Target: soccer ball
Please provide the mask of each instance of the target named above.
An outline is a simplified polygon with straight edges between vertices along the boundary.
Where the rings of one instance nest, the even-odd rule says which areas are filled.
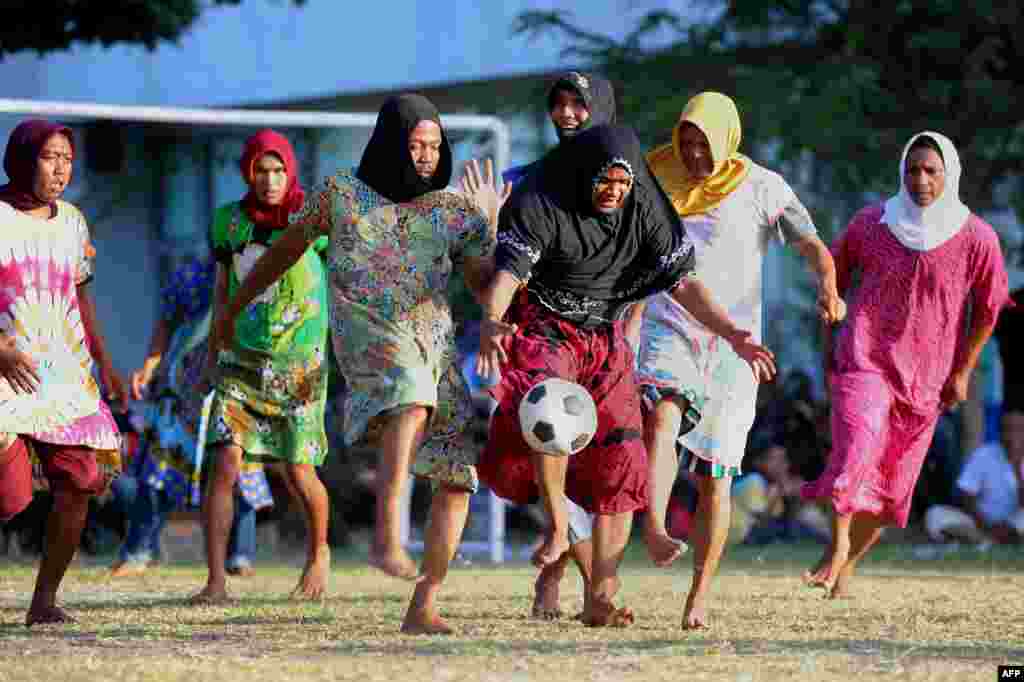
[[[532,449],[543,454],[558,456],[566,456],[577,453],[589,444],[597,429],[597,415],[595,403],[587,390],[578,384],[553,377],[541,382],[532,387],[519,404],[519,417],[523,436]]]

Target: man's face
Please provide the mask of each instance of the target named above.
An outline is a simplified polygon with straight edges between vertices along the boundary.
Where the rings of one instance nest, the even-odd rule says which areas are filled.
[[[419,122],[410,134],[408,142],[408,149],[418,175],[426,180],[432,178],[438,167],[441,155],[442,133],[440,126],[434,121],[423,120]]]
[[[626,170],[619,166],[612,166],[599,177],[594,185],[593,200],[595,209],[601,213],[612,213],[621,208],[632,187],[632,178]]]
[[[281,159],[275,154],[268,153],[261,156],[253,165],[252,188],[261,202],[270,206],[276,206],[281,204],[285,198],[288,181],[287,169]]]
[[[1019,465],[1024,458],[1024,412],[1008,412],[1003,415],[1002,422],[1002,441],[1006,450],[1009,460],[1016,465]]]
[[[714,162],[709,141],[703,132],[696,126],[690,123],[684,123],[680,129],[679,140],[679,151],[682,161],[691,177],[699,181],[706,179],[711,175],[714,169]]]
[[[64,134],[56,133],[47,140],[40,151],[37,161],[36,172],[33,185],[33,192],[39,200],[49,203],[54,201],[62,195],[70,181],[72,168],[73,154],[71,144]]]
[[[919,147],[912,150],[906,159],[905,176],[905,184],[908,192],[915,203],[922,207],[926,207],[933,203],[941,196],[945,182],[945,168],[941,157],[933,149],[925,147]]]
[[[574,133],[582,129],[590,117],[584,98],[577,92],[563,89],[559,89],[554,93],[551,112],[549,112],[552,122],[559,131]]]

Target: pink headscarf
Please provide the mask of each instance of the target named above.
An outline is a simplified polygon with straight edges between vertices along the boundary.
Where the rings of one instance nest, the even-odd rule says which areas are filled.
[[[279,157],[284,165],[287,176],[287,187],[283,202],[277,206],[268,206],[261,201],[251,189],[242,200],[242,207],[248,217],[258,226],[273,228],[282,228],[288,226],[288,215],[297,211],[302,207],[305,194],[298,181],[298,166],[293,147],[286,137],[271,129],[263,129],[247,140],[240,163],[240,171],[247,183],[252,184],[255,162],[265,154],[272,153]]]
[[[44,119],[27,119],[19,124],[10,135],[3,159],[3,168],[9,179],[8,183],[0,187],[0,200],[21,211],[27,211],[45,206],[48,202],[41,200],[33,193],[39,155],[46,142],[55,134],[63,134],[68,140],[74,153],[74,138],[70,128]],[[50,203],[52,213],[56,214],[56,204]]]

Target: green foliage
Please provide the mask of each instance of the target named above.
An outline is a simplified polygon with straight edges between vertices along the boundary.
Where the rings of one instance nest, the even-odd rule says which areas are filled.
[[[567,56],[593,63],[622,84],[624,117],[636,125],[647,143],[663,141],[687,99],[703,89],[717,89],[734,96],[741,110],[747,140],[776,141],[772,161],[798,161],[807,154],[821,181],[838,194],[870,194],[892,190],[896,158],[909,135],[924,129],[940,130],[956,141],[964,162],[963,197],[978,211],[991,206],[996,185],[1024,172],[1024,71],[1024,5],[993,1],[965,3],[954,0],[904,0],[882,4],[865,0],[702,2],[690,3],[686,14],[660,10],[647,13],[621,41],[587,31],[565,12],[530,12],[520,15],[516,30],[533,34],[552,30],[570,39]]]
[[[8,0],[4,5],[4,20],[0,25],[0,57],[32,49],[40,54],[69,49],[75,43],[98,43],[106,47],[119,43],[140,44],[153,51],[162,42],[176,43],[207,8],[219,5],[240,5],[242,0],[125,0],[118,2],[95,0]],[[302,5],[306,0],[289,0],[296,5]]]

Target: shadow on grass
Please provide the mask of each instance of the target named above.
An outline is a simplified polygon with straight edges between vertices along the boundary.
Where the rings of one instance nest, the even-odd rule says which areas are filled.
[[[772,639],[714,639],[705,637],[682,635],[678,638],[661,638],[628,641],[612,640],[603,643],[583,642],[577,639],[558,639],[548,638],[528,641],[485,638],[431,638],[424,636],[407,636],[391,641],[372,641],[344,640],[319,648],[324,653],[344,655],[455,656],[492,655],[496,651],[508,656],[518,657],[533,655],[576,655],[589,652],[610,656],[702,656],[710,654],[732,653],[739,656],[786,656],[809,657],[842,654],[891,660],[914,659],[975,660],[986,659],[996,661],[1021,660],[1024,656],[1024,647],[985,645],[963,643],[925,644],[863,639],[780,640]]]

